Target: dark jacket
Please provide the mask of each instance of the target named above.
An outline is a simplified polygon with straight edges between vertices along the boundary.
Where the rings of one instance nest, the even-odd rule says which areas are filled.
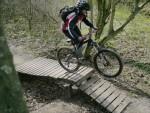
[[[79,22],[80,21],[84,22],[86,25],[92,28],[94,28],[93,24],[87,20],[86,16],[80,13],[72,12],[72,13],[68,15],[66,21],[64,23],[62,29],[64,33],[66,29],[67,31],[68,29],[68,32],[72,38],[77,38],[81,36],[74,30],[77,26],[77,25]]]

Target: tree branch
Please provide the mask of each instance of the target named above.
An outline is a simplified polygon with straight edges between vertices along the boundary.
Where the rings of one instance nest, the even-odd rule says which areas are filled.
[[[44,12],[44,11],[37,8],[36,6],[32,5],[32,6],[38,13],[42,13],[42,14],[47,16],[47,17],[55,22],[55,24],[58,24],[58,21],[52,16],[51,16],[49,12]]]
[[[127,25],[132,21],[139,12],[140,10],[144,8],[144,6],[150,2],[150,0],[147,0],[147,1],[140,6],[141,7],[137,6],[138,7],[134,9],[134,10],[130,15],[123,25],[115,31],[110,33],[105,37],[104,37],[102,41],[99,42],[102,44],[103,44],[109,40],[109,39],[114,37],[123,30],[126,26]]]

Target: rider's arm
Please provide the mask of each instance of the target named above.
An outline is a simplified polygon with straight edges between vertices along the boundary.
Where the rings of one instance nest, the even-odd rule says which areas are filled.
[[[83,18],[83,20],[82,21],[88,26],[92,28],[94,28],[94,26],[90,21],[85,18],[87,17]]]

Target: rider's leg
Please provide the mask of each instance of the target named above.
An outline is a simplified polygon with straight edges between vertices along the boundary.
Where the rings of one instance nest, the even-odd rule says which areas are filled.
[[[74,30],[81,38],[82,36],[80,29],[76,26],[75,26]],[[78,43],[78,47],[79,49],[82,45],[84,40],[80,39],[76,39]]]
[[[79,43],[69,34],[68,30],[66,30],[62,32],[65,34],[66,38],[67,37],[73,41],[75,45],[76,44]]]
[[[80,36],[82,36],[80,29],[79,30],[78,26],[74,26],[76,27],[74,29],[76,33]]]

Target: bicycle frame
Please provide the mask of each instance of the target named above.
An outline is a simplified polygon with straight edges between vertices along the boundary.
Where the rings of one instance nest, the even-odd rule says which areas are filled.
[[[87,48],[93,47],[91,48],[95,47],[95,50],[98,52],[103,48],[99,46],[98,43],[91,38],[92,34],[96,32],[93,31],[84,36],[89,38],[85,40],[81,43],[82,44],[76,45],[71,39],[71,43],[73,46],[75,51],[78,53],[79,48],[83,46],[85,44],[87,44]]]
[[[121,72],[123,68],[123,64],[118,54],[109,49],[104,47],[103,44],[99,45],[96,41],[91,38],[91,34],[88,34],[86,37],[88,38],[82,42],[77,44],[72,41],[73,40],[66,41],[72,44],[70,45],[74,46],[70,48],[60,48],[57,53],[59,63],[63,68],[69,72],[72,72],[77,71],[82,63],[82,59],[83,61],[85,56],[85,60],[90,61],[90,63],[93,63],[97,71],[101,74],[107,77],[114,77],[118,76]],[[91,62],[91,59],[87,59],[86,55],[85,55],[88,51],[88,50],[92,50],[94,48],[95,50],[94,55],[91,57],[89,58],[93,58]],[[61,56],[61,53],[62,55],[64,51],[62,50],[69,50],[69,53],[68,52],[65,56],[64,55],[62,60]],[[109,68],[109,66],[112,67],[113,65],[113,63],[114,63],[115,68],[115,73],[112,73],[112,69]],[[84,47],[81,47],[85,44],[87,44],[87,51],[85,49],[84,56],[82,50],[83,52]],[[75,68],[72,69],[72,66],[70,70],[70,63],[74,63],[76,64]],[[110,73],[105,72],[105,67],[111,70]],[[64,62],[63,59],[65,59],[67,58],[67,61],[66,60],[64,61],[68,63],[67,64],[67,68],[63,63]],[[115,63],[110,61],[113,60],[117,61],[117,63],[119,63],[119,65]],[[102,65],[102,68],[98,66],[101,65]],[[116,65],[117,66],[117,71],[116,69]],[[93,53],[93,52],[94,51],[90,52]],[[104,66],[104,70],[103,68]],[[68,56],[69,55],[69,58]],[[111,57],[111,60],[110,59]]]
[[[87,43],[87,47],[92,47],[90,46],[94,47],[93,46],[97,49],[98,52],[100,49],[100,48],[97,43],[90,38],[86,40],[83,42],[83,45]]]

